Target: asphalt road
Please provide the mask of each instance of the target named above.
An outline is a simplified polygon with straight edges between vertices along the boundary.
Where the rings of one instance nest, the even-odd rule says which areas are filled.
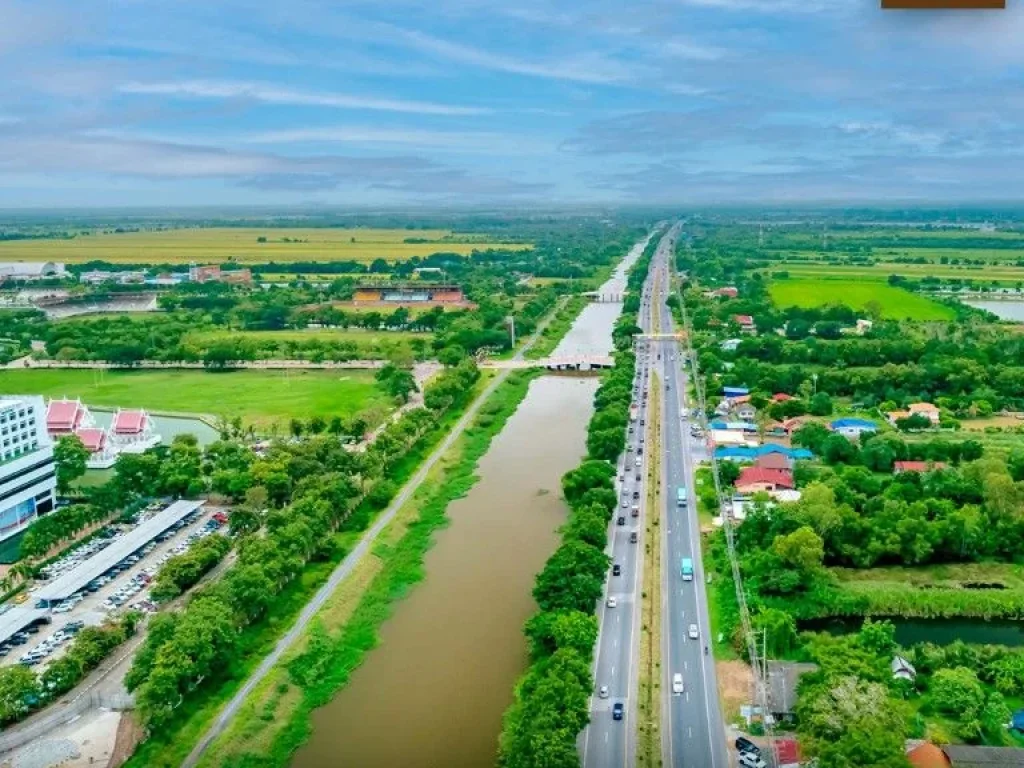
[[[608,553],[621,570],[620,576],[609,574],[602,603],[598,611],[599,635],[594,666],[595,690],[591,699],[590,722],[579,737],[583,768],[621,768],[634,765],[636,760],[637,691],[640,624],[640,600],[643,566],[643,531],[646,514],[647,452],[643,451],[640,468],[636,466],[637,451],[646,447],[641,441],[649,423],[648,400],[643,394],[650,374],[650,361],[638,354],[634,390],[639,393],[637,418],[627,439],[627,452],[618,465],[619,505],[610,524]],[[647,332],[653,326],[649,309],[640,311],[639,325]],[[619,721],[613,720],[612,709],[615,703],[624,704],[624,718]],[[639,504],[639,517],[632,517],[633,503]],[[608,597],[615,598],[616,607],[608,607]],[[637,543],[630,543],[631,533],[637,533]],[[607,698],[600,695],[603,686],[607,686]],[[617,524],[620,517],[624,517],[624,525]],[[651,284],[649,277],[644,290]]]
[[[662,677],[663,707],[662,730],[664,765],[685,768],[729,768],[724,726],[719,705],[714,658],[706,650],[711,643],[707,595],[700,546],[699,524],[694,482],[696,466],[707,454],[702,439],[691,437],[687,396],[687,377],[681,366],[681,345],[673,339],[654,343],[666,388],[662,402],[663,485],[662,590]],[[671,246],[658,251],[652,265],[655,293],[651,299],[652,308],[659,313],[662,333],[672,333],[675,324],[665,301],[671,290]],[[683,558],[692,560],[694,573],[691,582],[682,579],[681,568]],[[683,692],[673,691],[673,676],[682,674]],[[677,488],[687,488],[687,499],[683,506],[678,505]],[[679,231],[675,226],[669,235]]]

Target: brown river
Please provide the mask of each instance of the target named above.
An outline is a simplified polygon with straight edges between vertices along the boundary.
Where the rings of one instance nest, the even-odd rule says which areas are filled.
[[[533,579],[558,544],[557,530],[568,512],[561,498],[560,476],[577,465],[585,453],[585,439],[598,379],[548,376],[534,380],[523,402],[491,444],[476,470],[480,479],[466,497],[448,505],[449,526],[437,532],[425,559],[425,579],[415,586],[380,629],[380,642],[330,703],[313,714],[313,736],[295,755],[291,768],[484,768],[494,765],[502,714],[511,702],[513,686],[527,665],[527,649],[521,626],[536,608],[532,595]],[[612,328],[621,310],[621,304],[593,304],[585,308],[554,354],[608,354]],[[602,290],[623,291],[626,270],[644,249],[636,246]]]
[[[435,534],[437,540],[424,559],[426,576],[397,607],[382,627],[380,645],[368,654],[347,685],[328,705],[313,713],[313,737],[293,758],[294,768],[392,768],[477,768],[494,765],[502,714],[510,703],[514,683],[526,666],[526,643],[520,629],[536,607],[531,594],[533,578],[557,545],[557,530],[567,515],[560,489],[560,476],[577,465],[585,451],[585,439],[597,378],[548,377],[535,380],[522,404],[493,442],[477,468],[480,479],[465,498],[448,505],[449,526]]]

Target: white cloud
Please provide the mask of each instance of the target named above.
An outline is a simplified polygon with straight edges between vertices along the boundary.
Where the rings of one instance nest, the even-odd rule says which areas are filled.
[[[369,145],[396,145],[466,152],[500,152],[508,154],[529,154],[553,149],[554,145],[548,141],[539,141],[531,137],[488,132],[435,131],[420,129],[398,128],[383,128],[371,126],[338,126],[328,127],[287,129],[257,133],[241,137],[242,142],[248,144],[333,143],[345,143]]]
[[[119,87],[119,92],[131,94],[174,96],[198,98],[233,99],[246,99],[270,104],[285,105],[318,106],[332,108],[386,111],[421,114],[462,116],[486,114],[492,111],[486,108],[417,101],[389,99],[349,94],[302,91],[261,83],[227,81],[187,80],[167,82],[129,82]]]

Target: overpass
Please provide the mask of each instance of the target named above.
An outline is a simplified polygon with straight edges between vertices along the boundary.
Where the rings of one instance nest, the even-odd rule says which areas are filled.
[[[584,296],[598,303],[624,303],[627,291],[614,290],[604,290],[592,291],[583,293]]]

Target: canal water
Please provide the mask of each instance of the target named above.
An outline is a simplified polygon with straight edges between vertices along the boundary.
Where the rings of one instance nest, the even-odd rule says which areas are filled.
[[[313,734],[292,760],[292,768],[393,768],[481,768],[494,765],[503,712],[511,703],[513,686],[529,662],[522,626],[536,608],[532,595],[533,579],[558,544],[557,530],[567,516],[560,483],[563,474],[576,466],[585,454],[586,431],[598,382],[597,378],[543,377],[533,381],[523,402],[492,442],[476,471],[480,479],[465,498],[448,505],[449,526],[439,533],[425,560],[426,579],[411,591],[380,630],[381,641],[334,699],[313,714]],[[585,308],[554,354],[610,354],[611,333],[622,307],[619,303],[592,303]],[[625,272],[642,254],[645,242],[633,248],[601,290],[619,292],[625,290]]]
[[[896,642],[905,647],[920,643],[930,642],[939,645],[948,645],[958,640],[972,644],[993,644],[1017,647],[1024,646],[1024,622],[1008,620],[958,619],[907,619],[893,617],[888,619],[894,624]],[[847,634],[857,632],[864,621],[859,618],[817,620],[800,623],[800,630],[823,631],[833,634]],[[876,620],[886,617],[875,617]]]
[[[1024,301],[1014,300],[965,300],[963,303],[973,307],[991,312],[1003,320],[1019,322],[1024,322]]]
[[[492,444],[477,468],[480,479],[466,497],[448,506],[449,526],[439,533],[425,560],[426,579],[398,604],[394,615],[382,626],[380,646],[368,654],[349,682],[329,704],[313,714],[313,736],[292,760],[294,768],[389,768],[393,766],[472,768],[494,765],[502,714],[511,702],[513,685],[528,663],[522,625],[536,608],[531,594],[534,577],[558,544],[557,530],[567,515],[560,488],[560,476],[577,465],[585,451],[586,429],[598,380],[593,378],[545,377],[534,380],[525,399]]]

